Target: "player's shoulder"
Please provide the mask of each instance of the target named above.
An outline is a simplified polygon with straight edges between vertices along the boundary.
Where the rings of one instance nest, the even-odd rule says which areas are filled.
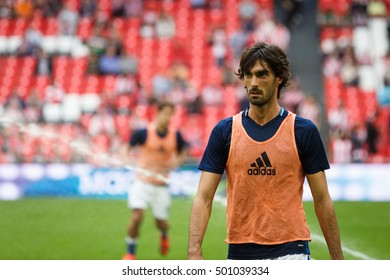
[[[305,130],[303,131],[308,131],[317,130],[317,127],[313,121],[311,120],[298,115],[296,115],[295,120],[295,125],[296,129]]]
[[[221,129],[225,129],[230,127],[231,128],[233,120],[233,117],[231,116],[220,120],[219,120],[217,124],[216,123],[216,128]]]
[[[130,140],[130,144],[134,146],[134,145],[141,144],[145,143],[147,135],[147,128],[141,128],[136,130],[132,133],[132,135]]]
[[[224,139],[225,140],[229,138],[231,134],[232,128],[233,117],[228,117],[223,119],[222,119],[217,122],[211,132],[210,139],[215,140],[217,140],[218,138],[219,141]]]
[[[213,130],[213,133],[216,133],[224,135],[227,133],[230,133],[232,129],[233,117],[231,116],[226,118],[225,118],[218,121]]]

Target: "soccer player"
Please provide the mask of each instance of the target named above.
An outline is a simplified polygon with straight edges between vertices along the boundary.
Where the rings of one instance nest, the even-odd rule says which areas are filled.
[[[174,105],[167,102],[162,102],[158,104],[156,119],[145,128],[134,132],[130,140],[126,154],[131,158],[136,157],[136,165],[140,171],[137,174],[136,179],[130,190],[129,197],[129,207],[133,210],[128,228],[128,236],[126,237],[127,251],[123,258],[127,260],[132,260],[136,259],[136,252],[137,240],[139,236],[139,229],[144,216],[144,211],[150,206],[154,216],[156,225],[160,233],[160,253],[165,256],[169,250],[168,227],[168,212],[171,202],[167,179],[171,170],[180,166],[186,157],[187,145],[180,132],[169,127],[170,121],[174,114]],[[141,172],[144,170],[148,172]]]
[[[228,245],[228,259],[310,259],[309,243],[310,233],[307,225],[302,200],[303,188],[305,176],[309,184],[314,201],[315,211],[329,250],[331,259],[343,259],[339,231],[333,202],[329,194],[324,170],[328,169],[329,165],[317,127],[310,121],[285,110],[278,103],[282,88],[287,85],[291,77],[288,59],[285,52],[277,46],[256,42],[243,52],[236,75],[243,81],[249,100],[249,108],[232,117],[221,120],[214,128],[199,166],[202,171],[197,192],[192,204],[189,232],[188,259],[203,259],[202,244],[211,213],[214,196],[222,175],[226,169],[227,187],[227,237],[225,241]]]

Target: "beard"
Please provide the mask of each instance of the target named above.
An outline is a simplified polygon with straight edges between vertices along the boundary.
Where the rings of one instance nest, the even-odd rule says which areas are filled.
[[[275,90],[277,87],[277,85],[275,83],[273,86],[265,91],[256,89],[248,90],[247,93],[249,97],[249,102],[251,105],[261,107],[267,104],[271,103],[274,96],[278,92]],[[256,95],[251,95],[252,92],[259,93]]]
[[[272,95],[268,95],[266,96],[261,96],[263,97],[258,96],[252,97],[249,98],[249,103],[252,105],[256,106],[261,107],[269,103],[271,99]]]

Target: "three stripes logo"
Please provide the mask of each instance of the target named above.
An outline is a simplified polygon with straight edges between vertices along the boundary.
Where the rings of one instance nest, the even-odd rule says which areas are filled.
[[[259,157],[251,164],[249,169],[248,170],[248,175],[265,175],[267,176],[272,175],[272,176],[276,175],[276,169],[272,167],[271,161],[270,160],[266,152],[263,152],[260,157]]]

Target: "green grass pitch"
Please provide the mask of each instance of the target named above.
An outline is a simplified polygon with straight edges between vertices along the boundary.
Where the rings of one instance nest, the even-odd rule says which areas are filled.
[[[130,213],[125,200],[114,199],[48,198],[26,198],[16,201],[0,201],[0,260],[110,260],[121,259],[125,249],[124,237]],[[390,202],[335,202],[341,234],[346,259],[363,259],[368,257],[375,259],[390,259]],[[156,229],[150,211],[146,213],[144,222],[141,229],[141,236],[138,249],[138,258],[148,260],[177,260],[186,259],[189,214],[192,200],[188,198],[175,198],[173,202],[170,221],[171,225],[170,236],[172,245],[168,257],[163,257],[158,252],[158,233]],[[227,247],[224,243],[225,233],[225,208],[216,201],[203,246],[206,259],[222,260],[226,258]],[[328,259],[327,249],[323,242],[320,238],[314,238],[310,245],[313,259]],[[314,236],[322,236],[314,212],[312,202],[305,202],[308,224]]]

